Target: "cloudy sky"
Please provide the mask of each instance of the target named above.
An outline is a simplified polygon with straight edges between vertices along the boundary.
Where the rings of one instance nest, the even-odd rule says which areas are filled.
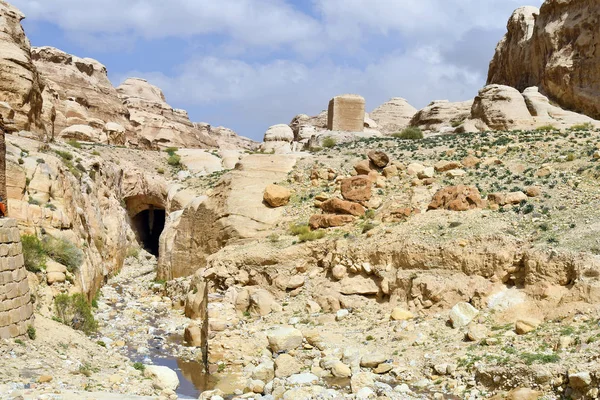
[[[191,119],[229,127],[246,136],[259,140],[270,125],[289,122],[297,113],[315,114],[326,108],[328,100],[336,94],[357,93],[366,97],[368,111],[392,97],[403,97],[419,109],[435,99],[464,100],[473,97],[484,84],[488,65],[496,44],[505,32],[506,22],[514,9],[524,5],[541,5],[541,0],[170,0],[9,0],[27,14],[24,27],[34,46],[50,45],[79,56],[98,59],[108,67],[110,80],[117,86],[128,76],[143,77],[164,90],[167,100],[173,107],[188,109]]]

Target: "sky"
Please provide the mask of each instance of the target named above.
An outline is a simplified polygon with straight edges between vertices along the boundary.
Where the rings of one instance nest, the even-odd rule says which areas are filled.
[[[485,83],[488,65],[497,43],[505,33],[507,20],[516,8],[526,5],[540,6],[541,0],[161,0],[8,0],[25,12],[24,28],[33,46],[53,46],[74,55],[95,58],[108,67],[110,81],[116,86],[128,77],[141,77],[162,88],[171,107],[187,109],[192,121],[228,127],[245,136],[260,141],[269,125],[289,122],[297,113],[315,115],[326,108],[330,97],[346,93],[358,93],[366,98],[368,112],[393,97],[403,97],[418,109],[439,98],[457,101],[473,98]]]

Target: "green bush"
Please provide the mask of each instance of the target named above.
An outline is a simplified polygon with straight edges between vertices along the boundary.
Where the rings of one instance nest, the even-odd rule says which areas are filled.
[[[72,153],[66,151],[56,150],[55,149],[55,153],[59,156],[64,160],[69,161],[73,160],[73,156]]]
[[[25,266],[28,271],[36,273],[46,268],[46,261],[47,257],[41,241],[34,235],[23,235],[21,238],[22,248]]]
[[[36,338],[36,328],[31,325],[29,325],[27,329],[27,332],[28,336],[31,340],[35,340]]]
[[[166,148],[165,151],[169,156],[173,156],[177,152],[178,148],[174,147],[168,147],[170,148]]]
[[[83,261],[83,252],[74,244],[68,240],[63,238],[47,237],[42,241],[44,251],[49,257],[67,267],[67,270],[72,273],[79,269]]]
[[[306,224],[292,224],[289,229],[291,234],[296,236],[304,234],[310,233],[310,227]]]
[[[180,166],[181,161],[181,157],[180,156],[176,154],[171,154],[167,160],[167,162],[169,165],[177,167]]]
[[[337,143],[336,139],[331,137],[326,137],[322,142],[322,146],[325,148],[330,148],[334,147]]]
[[[394,133],[392,136],[397,138],[410,140],[414,140],[423,139],[423,134],[421,130],[417,127],[410,127],[406,128],[400,132]]]
[[[133,368],[139,371],[142,371],[142,373],[145,369],[145,365],[143,363],[139,362],[135,362],[133,365]]]
[[[323,230],[317,230],[315,231],[311,231],[298,235],[298,239],[302,242],[312,241],[316,240],[321,239],[326,236],[326,232]]]
[[[576,131],[586,131],[593,130],[593,125],[589,122],[585,122],[587,123],[578,124],[571,127],[571,130]]]
[[[556,128],[552,125],[544,125],[535,129],[535,131],[542,132],[547,132],[556,130]]]
[[[97,321],[95,321],[90,305],[87,301],[83,294],[74,294],[72,297],[67,294],[60,294],[55,297],[55,309],[57,317],[60,322],[77,330],[81,330],[87,334],[94,333],[97,329]]]
[[[69,145],[75,148],[80,149],[82,148],[81,144],[78,141],[74,140],[70,140],[66,143]]]

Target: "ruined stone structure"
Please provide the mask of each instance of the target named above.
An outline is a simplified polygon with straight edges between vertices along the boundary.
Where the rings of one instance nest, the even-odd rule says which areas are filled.
[[[6,339],[25,335],[29,326],[33,324],[33,306],[31,300],[26,268],[25,270],[19,231],[15,219],[2,218],[0,222],[0,339]]]
[[[358,95],[347,94],[347,95],[336,96],[329,102],[328,113],[328,130],[335,131],[360,132],[364,132],[365,106],[365,99]]]

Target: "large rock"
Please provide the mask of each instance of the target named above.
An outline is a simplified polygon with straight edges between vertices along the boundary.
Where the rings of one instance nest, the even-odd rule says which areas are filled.
[[[266,333],[269,345],[273,353],[286,352],[296,349],[302,345],[303,336],[300,330],[287,326],[282,326],[268,331]]]
[[[432,102],[427,106],[416,113],[411,120],[410,126],[418,127],[424,130],[438,132],[446,130],[454,130],[453,126],[458,124],[470,117],[473,100],[462,102],[450,102],[446,100],[437,100]]]
[[[43,80],[40,76],[32,61],[30,44],[21,25],[24,16],[19,10],[3,0],[0,0],[0,100],[10,107],[1,107],[7,111],[1,114],[5,120],[6,130],[11,131],[27,130],[39,132],[46,132],[42,116],[42,108],[43,104],[42,95],[44,87]]]
[[[174,109],[168,104],[162,91],[157,87],[152,85],[143,79],[135,78],[129,78],[118,87],[117,91],[124,105],[129,109],[131,123],[136,136],[132,141],[143,147],[145,143],[154,148],[180,147],[189,148],[214,148],[218,146],[217,142],[204,131],[191,122],[185,110]]]
[[[264,192],[264,200],[269,206],[274,207],[280,207],[285,205],[289,202],[291,194],[290,190],[284,187],[272,184],[267,186]]]
[[[253,151],[257,149],[260,144],[248,138],[239,135],[231,129],[222,126],[214,127],[207,123],[201,122],[199,123],[194,123],[194,126],[201,131],[204,135],[208,135],[216,141],[219,148],[223,150],[248,150]]]
[[[444,209],[455,211],[466,211],[470,209],[481,208],[485,207],[485,203],[481,198],[479,190],[473,186],[460,185],[456,186],[452,186],[441,189],[435,194],[428,208],[429,210]]]
[[[357,203],[352,202],[343,200],[337,198],[333,198],[325,201],[321,205],[322,210],[328,213],[338,214],[342,214],[356,216],[361,216],[365,215],[365,210],[363,206]]]
[[[359,95],[347,94],[345,95],[337,96],[330,100],[328,111],[328,130],[335,131],[358,132],[363,132],[364,128],[365,112],[365,99]]]
[[[454,328],[458,328],[466,326],[478,315],[479,311],[470,304],[465,302],[461,302],[452,307],[450,314],[450,320]]]
[[[309,226],[313,229],[318,229],[322,228],[324,229],[343,226],[353,222],[354,221],[354,217],[350,215],[344,215],[322,214],[317,214],[310,217],[309,222]]]
[[[479,91],[478,95],[475,99],[472,107],[471,118],[483,121],[487,126],[493,130],[508,130],[518,128],[531,128],[533,120],[522,95],[515,89],[511,87],[502,85],[488,85]]]
[[[372,181],[368,177],[364,176],[358,176],[350,178],[342,180],[341,185],[341,193],[344,198],[349,201],[370,201],[372,194]]]
[[[512,86],[521,91],[530,86],[538,86],[545,94],[562,107],[584,113],[591,117],[600,119],[600,55],[596,50],[600,45],[600,35],[596,34],[600,16],[600,4],[593,0],[547,0],[539,10],[534,7],[523,7],[516,10],[508,21],[508,32],[499,43],[489,69],[488,84],[500,84]]]
[[[294,139],[294,133],[288,125],[283,124],[280,124],[269,127],[264,136],[264,141],[261,148],[264,152],[278,154],[283,154],[290,153],[292,149],[291,147],[291,143]]]
[[[129,127],[129,111],[120,99],[116,90],[108,79],[106,67],[96,60],[88,58],[79,58],[52,47],[32,48],[31,56],[37,69],[46,82],[46,87],[44,93],[44,114],[49,118],[53,106],[56,114],[54,125],[54,130],[57,134],[69,126],[95,124],[95,120],[100,120],[104,123],[111,122],[121,125],[124,134],[125,127]]]
[[[399,98],[393,98],[378,107],[369,114],[372,119],[377,122],[379,131],[385,134],[392,134],[400,131],[409,126],[412,117],[417,113],[417,109],[408,103],[406,99]]]
[[[207,257],[225,246],[229,240],[253,238],[262,235],[266,236],[275,224],[279,222],[283,212],[283,208],[271,208],[263,204],[264,188],[271,183],[285,180],[295,164],[295,158],[281,155],[262,155],[256,154],[247,156],[240,161],[235,168],[223,177],[211,195],[207,197],[198,197],[189,203],[178,218],[168,222],[161,236],[161,245],[158,274],[161,279],[172,279],[193,274],[196,270],[205,266]]]
[[[176,372],[169,368],[164,366],[146,365],[144,372],[144,376],[153,379],[153,384],[157,389],[162,390],[166,389],[175,391],[180,383],[178,378]]]

